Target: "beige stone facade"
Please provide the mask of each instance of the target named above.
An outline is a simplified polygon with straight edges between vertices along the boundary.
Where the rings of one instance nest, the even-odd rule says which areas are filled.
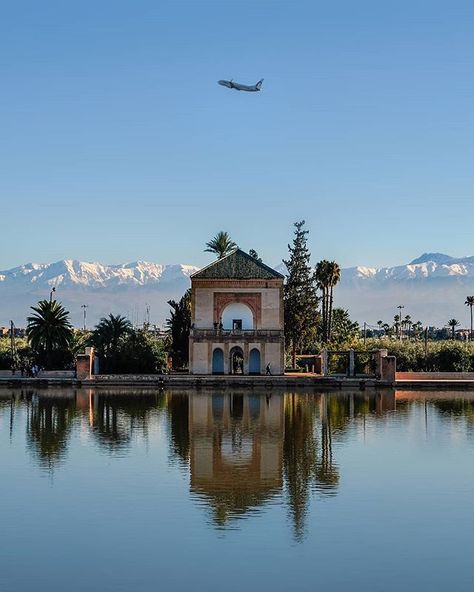
[[[272,374],[282,374],[284,370],[283,276],[239,249],[215,262],[192,276],[192,326],[190,338],[190,372],[194,374],[265,374],[268,368]]]

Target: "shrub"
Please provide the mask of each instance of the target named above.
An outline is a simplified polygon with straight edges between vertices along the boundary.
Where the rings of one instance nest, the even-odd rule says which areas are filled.
[[[437,354],[437,361],[438,371],[445,372],[463,372],[473,371],[473,357],[466,347],[460,344],[450,343],[449,345],[441,347]]]

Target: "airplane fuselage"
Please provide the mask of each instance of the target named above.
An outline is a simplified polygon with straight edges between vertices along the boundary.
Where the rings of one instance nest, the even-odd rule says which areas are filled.
[[[219,80],[217,83],[228,88],[240,91],[251,92],[258,92],[261,90],[261,86],[263,81],[263,79],[254,85],[245,85],[233,82],[232,80],[228,81],[229,80]]]

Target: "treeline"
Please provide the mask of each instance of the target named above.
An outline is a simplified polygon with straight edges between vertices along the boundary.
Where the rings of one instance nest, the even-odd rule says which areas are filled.
[[[435,344],[426,340],[427,334],[419,321],[413,322],[410,316],[395,315],[393,325],[378,320],[376,331],[366,331],[362,341],[360,325],[351,319],[348,311],[335,306],[335,289],[340,280],[342,270],[336,261],[322,260],[312,267],[308,241],[308,233],[303,220],[294,224],[293,242],[288,245],[288,258],[283,261],[286,267],[286,279],[284,289],[284,309],[286,356],[286,365],[297,369],[297,354],[315,354],[324,349],[350,349],[387,348],[391,354],[396,355],[399,370],[464,371],[474,370],[473,346],[450,342]],[[145,326],[137,330],[124,316],[111,314],[101,320],[91,332],[74,330],[69,320],[69,313],[57,300],[43,300],[33,307],[28,322],[26,339],[15,339],[15,349],[11,351],[9,338],[0,339],[0,369],[24,369],[36,364],[45,368],[73,368],[77,354],[87,346],[94,346],[100,361],[100,371],[106,373],[153,373],[163,371],[167,366],[169,356],[175,369],[185,369],[188,365],[191,322],[191,291],[187,290],[180,300],[169,300],[170,314],[166,322],[168,330],[167,339],[158,338]],[[231,253],[237,246],[228,233],[221,231],[206,244],[205,251],[213,253],[219,259]],[[468,296],[465,304],[470,307],[472,335],[474,296]],[[448,322],[452,340],[459,323],[455,318]],[[248,253],[257,260],[262,261],[253,248]],[[371,340],[370,335],[379,337]]]
[[[133,327],[128,319],[120,315],[110,315],[101,319],[93,331],[74,330],[69,320],[69,312],[56,300],[43,300],[32,308],[33,313],[28,317],[28,324],[25,338],[15,339],[13,351],[9,337],[0,338],[0,369],[12,369],[28,373],[34,365],[47,369],[74,369],[77,355],[88,346],[93,346],[99,358],[99,368],[101,373],[156,373],[166,370],[168,342],[162,339],[158,339],[149,331],[147,325],[139,329]]]
[[[397,371],[416,372],[428,371],[449,372],[465,372],[474,371],[474,342],[463,343],[456,341],[429,341],[425,343],[413,341],[396,341],[389,339],[367,339],[365,346],[361,340],[355,347],[358,351],[367,351],[380,348],[388,349],[389,355],[397,356]]]

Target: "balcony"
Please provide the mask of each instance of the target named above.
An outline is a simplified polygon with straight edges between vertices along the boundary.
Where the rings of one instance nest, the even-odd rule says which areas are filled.
[[[192,328],[190,333],[191,337],[198,340],[203,339],[213,339],[218,341],[225,340],[241,340],[264,339],[270,339],[277,340],[284,337],[284,330],[262,329],[240,330],[210,329]]]

